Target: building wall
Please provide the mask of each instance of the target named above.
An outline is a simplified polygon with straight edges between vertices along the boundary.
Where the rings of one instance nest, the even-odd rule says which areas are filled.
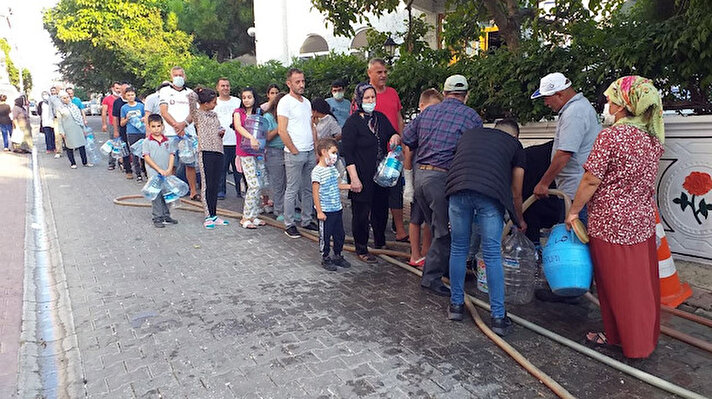
[[[271,60],[276,60],[286,65],[290,63],[292,58],[301,56],[300,49],[305,39],[312,34],[319,35],[325,39],[329,46],[329,51],[333,50],[338,53],[345,53],[350,51],[352,37],[338,37],[333,34],[333,25],[325,23],[324,16],[312,8],[310,0],[254,0],[254,8],[256,37],[256,55],[257,63],[261,64]],[[398,11],[380,18],[371,18],[370,22],[376,30],[388,32],[402,32],[406,30],[407,13],[402,5]],[[367,27],[366,23],[353,24],[355,32]],[[427,14],[433,26],[437,17]],[[434,42],[434,35],[428,39]]]

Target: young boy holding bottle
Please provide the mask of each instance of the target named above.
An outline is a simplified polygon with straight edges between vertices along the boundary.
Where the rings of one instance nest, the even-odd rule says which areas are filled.
[[[341,253],[343,248],[345,236],[342,217],[342,207],[339,189],[349,190],[351,185],[339,183],[339,173],[335,166],[338,156],[337,142],[331,138],[324,138],[317,142],[316,150],[319,156],[319,160],[312,172],[312,191],[319,227],[319,241],[322,258],[321,264],[324,269],[330,271],[336,271],[338,267],[348,268],[352,265],[344,259]],[[330,258],[330,241],[333,237],[333,254]]]
[[[158,114],[152,114],[148,116],[148,129],[151,135],[143,142],[143,151],[146,168],[149,179],[157,175],[170,176],[173,172],[175,154],[169,150],[169,144],[168,140],[163,133],[164,126],[162,117]],[[163,228],[167,224],[178,224],[177,220],[171,218],[169,209],[161,193],[152,202],[152,212],[154,227],[159,228]]]

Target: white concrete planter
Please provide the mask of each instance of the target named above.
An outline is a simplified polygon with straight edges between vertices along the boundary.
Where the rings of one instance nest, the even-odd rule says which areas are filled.
[[[712,175],[712,115],[702,116],[674,116],[665,116],[666,137],[665,152],[660,163],[657,184],[657,202],[670,247],[675,258],[695,261],[712,265],[712,209],[706,211],[700,210],[700,204],[712,204],[712,191],[704,185],[684,185],[686,178],[693,180],[695,176],[689,177],[694,172]],[[521,130],[520,138],[525,146],[537,144],[553,139],[556,122],[527,123]],[[694,197],[694,208],[691,204]],[[687,203],[683,208],[682,202]]]

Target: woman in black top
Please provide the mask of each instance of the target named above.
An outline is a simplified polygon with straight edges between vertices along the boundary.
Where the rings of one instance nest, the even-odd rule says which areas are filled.
[[[367,83],[361,83],[355,88],[354,98],[355,110],[346,121],[342,129],[343,154],[351,185],[349,196],[352,202],[352,228],[357,254],[362,261],[369,263],[376,263],[377,259],[368,253],[369,223],[373,231],[375,248],[385,248],[385,232],[388,216],[388,189],[377,185],[373,180],[378,164],[388,154],[388,145],[394,146],[400,143],[400,138],[384,114],[374,110],[376,103],[376,92],[374,87]]]

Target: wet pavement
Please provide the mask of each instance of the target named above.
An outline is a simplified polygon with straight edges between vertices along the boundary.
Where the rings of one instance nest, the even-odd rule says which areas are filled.
[[[242,230],[234,220],[232,225],[207,232],[202,227],[202,214],[177,210],[172,211],[179,224],[156,230],[151,223],[150,208],[122,207],[111,203],[117,196],[139,194],[142,185],[102,166],[70,170],[66,156],[58,160],[41,154],[40,163],[67,279],[81,363],[79,372],[88,398],[249,398],[324,397],[549,398],[554,396],[481,333],[470,319],[460,323],[446,321],[447,299],[421,291],[417,276],[383,262],[371,267],[347,255],[354,267],[333,273],[320,269],[317,245],[307,239],[289,239],[281,230],[265,226],[255,231]],[[506,340],[574,395],[581,398],[668,398],[669,394],[609,368],[519,326]],[[712,393],[712,355],[665,337],[650,359],[628,363],[709,397]],[[600,313],[591,305],[546,304],[538,301],[509,310],[578,342],[586,331],[600,329]],[[690,332],[710,341],[710,330],[675,320]],[[239,210],[241,205],[231,196],[218,206]],[[602,352],[622,361],[620,350],[602,348]]]

